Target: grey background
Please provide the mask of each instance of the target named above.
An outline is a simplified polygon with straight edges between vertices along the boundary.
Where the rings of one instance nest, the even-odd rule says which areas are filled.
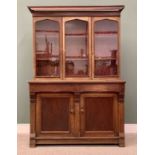
[[[136,89],[137,83],[137,61],[136,63],[137,57],[137,44],[136,46],[137,40],[137,32],[136,27],[137,27],[136,23],[137,19],[137,4],[136,0],[96,0],[51,0],[17,0],[18,8],[18,13],[17,17],[18,21],[17,24],[18,28],[17,41],[17,46],[18,50],[17,57],[18,65],[17,69],[18,87],[17,85],[18,90],[17,94],[18,94],[17,98],[18,102],[17,109],[17,123],[29,123],[29,96],[28,81],[32,79],[33,75],[32,66],[32,18],[31,14],[27,8],[27,6],[34,5],[58,5],[56,6],[65,5],[121,5],[125,5],[125,8],[122,13],[121,24],[121,78],[126,81],[125,104],[125,123],[137,123],[137,87]]]

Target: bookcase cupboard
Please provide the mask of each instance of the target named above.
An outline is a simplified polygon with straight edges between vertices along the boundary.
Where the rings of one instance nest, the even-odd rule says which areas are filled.
[[[120,146],[124,146],[125,137],[124,132],[124,101],[125,81],[120,80],[120,14],[124,7],[124,6],[46,6],[28,6],[29,9],[32,14],[33,20],[33,46],[34,78],[29,82],[30,100],[30,146],[34,147],[41,144],[116,144]]]

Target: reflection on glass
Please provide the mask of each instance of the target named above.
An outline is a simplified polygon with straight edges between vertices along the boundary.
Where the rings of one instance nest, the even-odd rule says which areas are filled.
[[[59,23],[55,21],[49,20],[42,20],[44,21],[40,21],[36,22],[36,75],[38,76],[42,76],[59,77],[60,75],[60,66],[59,47]]]
[[[116,21],[108,20],[101,20],[95,22],[94,32],[95,54],[95,76],[113,75],[117,75],[117,60],[116,62],[117,55],[118,43],[117,38],[118,28],[118,24]]]
[[[65,27],[65,48],[66,53],[65,58],[66,61],[65,66],[65,72],[67,77],[79,77],[88,76],[88,40],[88,24],[86,21],[76,20],[78,19],[74,20],[73,20],[66,22]]]

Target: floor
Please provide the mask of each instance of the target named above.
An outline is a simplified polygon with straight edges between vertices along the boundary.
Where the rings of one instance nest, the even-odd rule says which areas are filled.
[[[126,134],[126,147],[111,146],[99,145],[65,145],[43,146],[39,146],[34,148],[30,148],[29,145],[29,134],[24,133],[20,133],[19,135],[18,133],[18,155],[136,155],[137,150],[136,143],[136,137],[137,137],[135,133],[130,133]]]

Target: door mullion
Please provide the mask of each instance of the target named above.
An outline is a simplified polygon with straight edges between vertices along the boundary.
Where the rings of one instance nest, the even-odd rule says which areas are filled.
[[[81,94],[80,101],[80,136],[84,136],[85,132],[85,112],[84,99],[82,95]]]
[[[74,93],[74,102],[75,112],[75,116],[74,131],[74,135],[77,137],[81,136],[80,135],[80,106],[79,108],[80,104],[80,93]]]

